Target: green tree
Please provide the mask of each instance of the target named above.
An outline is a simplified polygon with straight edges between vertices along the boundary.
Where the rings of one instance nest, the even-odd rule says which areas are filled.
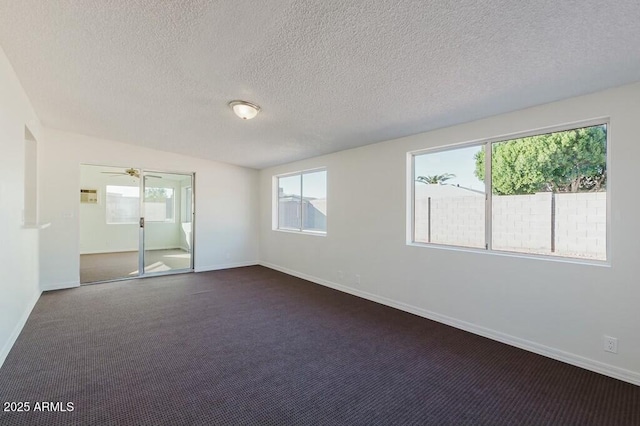
[[[603,125],[558,132],[506,141],[492,144],[492,185],[493,193],[498,195],[529,194],[542,191],[565,192],[598,191],[606,189],[606,127]],[[475,155],[476,166],[474,175],[484,181],[485,165],[485,147]]]
[[[150,202],[154,202],[163,201],[168,198],[167,188],[151,187],[145,187],[145,201]]]
[[[441,184],[455,177],[455,174],[445,173],[438,175],[422,176],[418,176],[416,179],[417,182],[428,184]]]

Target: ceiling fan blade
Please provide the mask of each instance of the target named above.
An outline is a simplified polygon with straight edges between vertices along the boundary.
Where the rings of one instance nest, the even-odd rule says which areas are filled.
[[[126,173],[118,172],[100,172],[104,174],[121,175],[127,175]]]
[[[154,175],[145,175],[145,177],[149,177],[154,178],[162,179],[162,176]]]

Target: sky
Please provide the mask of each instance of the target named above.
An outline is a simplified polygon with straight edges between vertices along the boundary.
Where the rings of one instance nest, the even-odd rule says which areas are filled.
[[[139,198],[139,186],[129,186],[111,185],[107,185],[107,193],[119,194],[124,197]]]
[[[446,181],[447,184],[458,185],[484,192],[484,182],[479,180],[474,174],[475,166],[475,154],[481,150],[481,146],[470,147],[438,152],[432,152],[415,156],[415,177],[422,176],[431,176],[449,173],[457,176]]]
[[[326,170],[316,172],[303,174],[302,184],[304,189],[304,197],[322,199],[326,198]],[[285,194],[290,195],[299,195],[301,183],[300,175],[293,175],[295,176],[279,177],[279,184],[280,188],[283,188]]]

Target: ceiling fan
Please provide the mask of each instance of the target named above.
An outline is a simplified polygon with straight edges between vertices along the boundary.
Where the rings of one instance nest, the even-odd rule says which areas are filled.
[[[105,174],[129,176],[137,178],[141,177],[140,176],[140,171],[137,169],[133,168],[129,168],[127,169],[126,169],[122,172],[100,172],[104,174]],[[146,174],[145,177],[162,178],[161,176],[155,175],[150,175]]]

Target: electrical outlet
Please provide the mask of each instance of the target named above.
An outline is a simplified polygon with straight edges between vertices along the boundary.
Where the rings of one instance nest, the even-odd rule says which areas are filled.
[[[361,283],[361,278],[359,274],[356,274],[355,277],[355,283],[356,285],[360,285]]]
[[[614,337],[608,336],[604,336],[604,350],[608,352],[615,353],[617,354],[618,350],[618,339]]]

